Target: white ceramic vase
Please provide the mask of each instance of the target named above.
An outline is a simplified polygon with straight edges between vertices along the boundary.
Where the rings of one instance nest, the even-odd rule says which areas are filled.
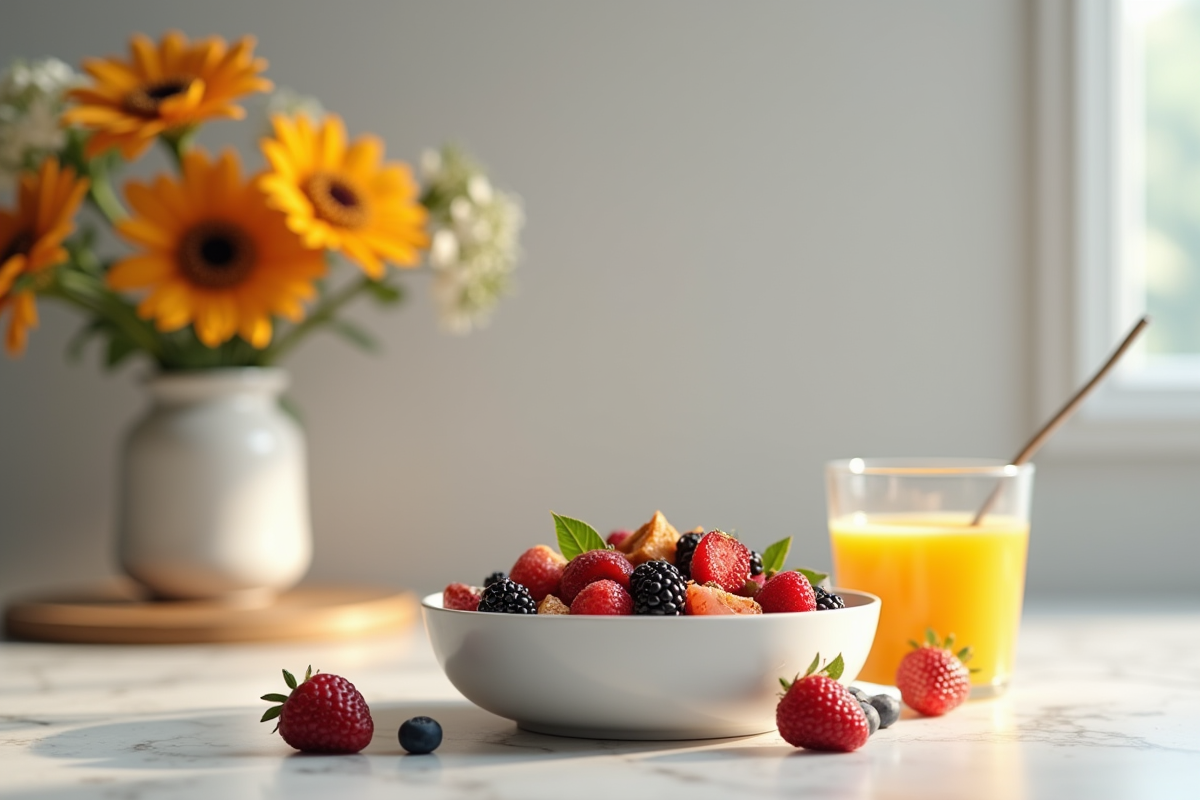
[[[294,420],[279,407],[278,398],[287,383],[287,373],[275,368],[236,368],[157,374],[146,383],[153,404],[127,435],[121,458],[118,540],[118,556],[125,571],[161,599],[202,599],[249,603],[263,602],[299,581],[310,565],[312,548],[308,501],[304,435]]]

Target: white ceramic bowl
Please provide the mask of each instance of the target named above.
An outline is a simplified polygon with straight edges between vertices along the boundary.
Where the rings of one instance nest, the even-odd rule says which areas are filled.
[[[520,616],[443,609],[440,593],[425,597],[422,611],[433,649],[451,683],[468,699],[488,711],[516,722],[522,729],[559,735],[614,739],[689,739],[739,736],[774,731],[781,676],[790,679],[805,670],[818,652],[824,661],[841,654],[846,665],[841,682],[853,681],[864,663],[874,639],[881,602],[875,595],[838,589],[847,608],[807,613],[695,617]]]

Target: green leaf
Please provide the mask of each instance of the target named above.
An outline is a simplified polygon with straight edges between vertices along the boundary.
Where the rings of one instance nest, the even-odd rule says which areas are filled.
[[[332,319],[327,323],[333,331],[367,352],[376,353],[380,350],[377,340],[369,333],[355,324],[341,319]]]
[[[817,653],[805,673],[806,677],[813,674],[817,669],[819,665],[820,661],[820,655],[821,654]]]
[[[383,282],[373,281],[366,284],[366,289],[371,295],[375,301],[383,305],[393,305],[400,302],[404,299],[404,292],[402,288]]]
[[[306,672],[304,680],[307,681],[311,678],[313,674],[313,670],[310,664],[306,670]]]
[[[283,707],[281,704],[267,709],[261,718],[259,722],[265,722],[279,717],[282,711]]]
[[[805,576],[811,585],[816,586],[829,577],[828,573],[825,573],[801,567],[794,570]]]
[[[289,699],[288,696],[276,693],[269,693],[261,697],[262,700],[273,702],[281,703],[285,702]]]
[[[298,684],[295,678],[291,673],[286,670],[282,671],[285,682],[290,689],[296,689]]]
[[[556,531],[560,552],[568,561],[585,552],[606,549],[607,545],[597,531],[585,522],[551,512],[555,522]]]
[[[838,680],[844,672],[844,663],[842,655],[840,654],[824,668],[823,672],[829,677],[834,680]]]
[[[110,336],[106,351],[105,366],[110,369],[116,367],[127,358],[138,350],[138,347],[127,338],[114,332]]]
[[[769,545],[761,555],[764,573],[770,576],[783,570],[792,542],[792,537],[788,537]]]
[[[925,636],[925,640],[931,647],[938,647],[939,643],[936,634],[932,628],[927,628]]]

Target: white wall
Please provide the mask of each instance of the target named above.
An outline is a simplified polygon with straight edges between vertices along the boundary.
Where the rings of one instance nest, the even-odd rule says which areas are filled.
[[[1034,427],[1029,202],[1030,13],[1015,1],[651,3],[147,2],[102,3],[30,3],[0,25],[0,59],[53,53],[68,60],[123,51],[128,33],[180,27],[191,35],[254,33],[276,83],[318,95],[356,130],[382,134],[393,157],[409,158],[448,137],[463,140],[491,165],[497,182],[523,194],[529,216],[518,294],[504,305],[491,329],[463,340],[438,334],[423,275],[408,276],[415,300],[397,314],[360,309],[359,317],[386,341],[387,354],[368,357],[326,337],[311,341],[290,364],[308,426],[317,550],[312,578],[371,581],[429,590],[508,567],[521,548],[553,538],[549,509],[588,519],[602,529],[637,525],[659,507],[677,524],[734,527],[753,545],[795,534],[803,562],[828,564],[821,464],[847,455],[1011,455]],[[23,361],[0,363],[0,593],[112,573],[113,467],[120,432],[142,405],[135,368],[105,377],[94,363],[64,364],[64,345],[79,320],[43,302],[44,321]],[[1038,461],[1030,589],[1037,592],[1128,586],[1135,591],[1196,590],[1193,493],[1200,480],[1200,459],[1165,463]],[[206,140],[249,146],[249,126],[218,122]]]

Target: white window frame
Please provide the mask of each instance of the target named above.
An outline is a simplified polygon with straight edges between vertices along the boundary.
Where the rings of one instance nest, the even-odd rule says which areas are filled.
[[[1105,359],[1139,315],[1138,309],[1122,307],[1122,280],[1137,280],[1137,276],[1118,269],[1121,252],[1128,249],[1125,233],[1136,195],[1122,189],[1122,171],[1140,166],[1118,163],[1123,135],[1117,114],[1119,93],[1133,88],[1119,84],[1119,0],[1039,0],[1035,5],[1034,175],[1031,181],[1037,322],[1033,335],[1037,366],[1035,404],[1041,419],[1047,419]],[[1181,380],[1146,370],[1126,370],[1109,377],[1047,447],[1049,453],[1093,455],[1134,453],[1200,455],[1200,381]]]

